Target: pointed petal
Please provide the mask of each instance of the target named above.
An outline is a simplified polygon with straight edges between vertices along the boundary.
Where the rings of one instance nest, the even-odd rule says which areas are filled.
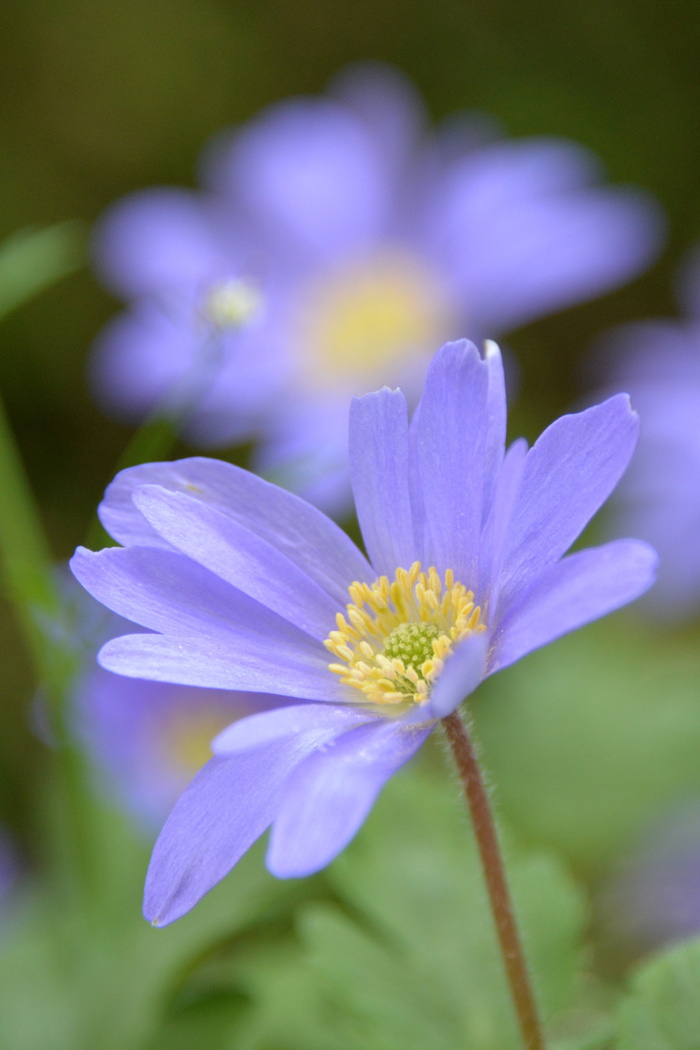
[[[484,462],[488,424],[488,368],[473,344],[463,341],[447,344],[439,351],[430,366],[421,403],[412,425],[413,446],[426,521],[425,556],[442,573],[450,567],[458,578],[468,585],[476,583],[484,485]]]
[[[134,503],[151,526],[176,549],[235,587],[322,642],[334,627],[339,604],[302,569],[269,543],[215,507],[185,494],[170,492],[159,486],[148,485],[135,490]]]
[[[508,534],[521,486],[528,448],[525,439],[517,439],[508,450],[499,473],[490,513],[483,530],[479,585],[477,595],[482,608],[482,621],[487,618],[489,625],[493,624],[497,611],[505,551],[509,538]]]
[[[479,685],[486,673],[486,662],[489,640],[487,632],[477,634],[473,634],[463,641],[446,661],[445,666],[436,683],[425,711],[426,715],[431,718],[443,718],[452,713]]]
[[[187,685],[275,694],[307,700],[352,703],[354,699],[329,669],[322,648],[320,657],[281,637],[262,633],[246,635],[242,632],[227,638],[221,636],[199,637],[135,634],[118,637],[105,644],[98,655],[99,662],[105,669],[129,677]]]
[[[200,456],[169,463],[155,463],[129,468],[119,473],[107,490],[100,508],[100,518],[107,531],[122,545],[164,546],[166,542],[158,536],[134,505],[132,498],[135,488],[145,484],[156,484],[174,492],[183,492],[217,508],[275,547],[284,554],[344,605],[347,601],[347,586],[354,580],[372,581],[374,573],[355,545],[339,527],[316,508],[290,493],[242,469],[218,460]]]
[[[411,724],[381,718],[369,724],[347,732],[321,750],[317,750],[297,768],[288,781],[271,834],[267,863],[269,870],[279,878],[302,877],[323,868],[343,849],[359,830],[383,785],[417,750],[434,727],[434,722]]]
[[[297,704],[290,707],[282,707],[252,715],[234,722],[216,736],[211,745],[214,754],[220,757],[226,757],[268,744],[287,736],[294,737],[311,730],[317,731],[349,729],[371,720],[373,716],[363,707],[310,704]]]
[[[175,806],[156,843],[147,876],[143,914],[157,925],[166,925],[185,913],[227,873],[273,820],[287,791],[287,780],[293,769],[320,748],[327,747],[339,733],[343,733],[348,723],[347,712],[343,707],[328,709],[299,708],[296,726],[277,711],[269,714],[281,716],[279,734],[269,733],[267,740],[230,758],[215,758],[198,774]],[[251,734],[251,744],[256,736],[255,727]]]
[[[486,340],[484,347],[484,358],[488,371],[487,420],[487,436],[485,454],[483,508],[482,519],[486,517],[490,510],[497,478],[504,458],[507,420],[507,408],[504,369],[500,349],[494,341]]]
[[[635,540],[618,540],[600,547],[587,549],[574,554],[545,570],[527,593],[519,597],[518,601],[504,611],[501,621],[496,625],[492,648],[492,661],[489,674],[499,670],[549,642],[628,603],[643,593],[653,583],[658,559],[655,551],[645,543]]]
[[[121,616],[149,629],[169,635],[198,637],[231,643],[238,637],[242,643],[267,640],[269,646],[297,647],[311,658],[324,658],[325,650],[318,642],[271,610],[236,589],[191,559],[175,551],[142,547],[108,548],[96,553],[79,547],[70,563],[75,577],[96,599]]]
[[[631,410],[628,396],[621,394],[578,414],[563,416],[546,429],[527,455],[519,498],[516,506],[504,565],[503,600],[508,603],[544,569],[562,556],[613,490],[627,466],[636,446],[639,429],[639,417]]]
[[[391,580],[399,566],[409,567],[415,559],[416,545],[414,535],[408,483],[408,414],[405,396],[400,390],[385,389],[353,400],[350,415],[350,435],[349,448],[350,472],[358,518],[370,560],[378,575],[386,574]]]

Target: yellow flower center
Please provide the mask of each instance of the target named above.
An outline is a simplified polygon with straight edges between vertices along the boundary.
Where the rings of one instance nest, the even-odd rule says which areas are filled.
[[[170,769],[186,778],[190,778],[212,757],[211,744],[212,739],[236,718],[249,712],[243,704],[239,713],[222,705],[208,705],[204,707],[194,704],[190,709],[174,709],[172,716],[160,730],[158,740],[158,748]]]
[[[326,389],[354,382],[361,385],[393,379],[396,364],[407,358],[425,356],[448,338],[456,323],[439,279],[421,260],[402,250],[387,248],[368,257],[361,257],[325,273],[311,284],[302,298],[298,319],[297,333],[307,372],[307,379],[318,388]]]
[[[384,575],[370,585],[355,581],[349,587],[351,602],[347,606],[347,614],[337,613],[337,630],[331,632],[324,644],[340,662],[330,664],[329,669],[340,676],[343,682],[361,691],[369,702],[381,704],[423,703],[428,700],[431,688],[455,645],[474,632],[481,632],[486,628],[480,621],[480,608],[474,604],[474,595],[447,570],[442,581],[434,566],[423,572],[418,561],[410,569],[398,568],[393,582]]]

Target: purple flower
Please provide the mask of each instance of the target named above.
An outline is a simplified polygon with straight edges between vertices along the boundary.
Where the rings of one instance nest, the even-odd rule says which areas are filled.
[[[409,426],[405,395],[387,388],[355,400],[351,410],[350,469],[367,558],[329,518],[295,496],[229,464],[202,458],[130,468],[116,477],[101,508],[102,522],[123,548],[77,552],[71,565],[77,578],[101,603],[157,634],[133,634],[111,640],[101,651],[102,666],[123,675],[203,687],[277,694],[298,704],[253,715],[224,730],[214,741],[215,756],[178,801],[155,847],[147,884],[145,914],[159,925],[170,922],[192,907],[272,823],[267,865],[278,877],[303,876],[324,867],[357,832],[385,781],[414,753],[442,717],[450,713],[484,678],[555,638],[630,601],[651,584],[656,558],[647,544],[625,539],[562,557],[615,486],[636,445],[638,422],[624,394],[552,424],[529,452],[523,439],[504,449],[506,410],[500,353],[489,343],[484,360],[473,345],[465,341],[445,344],[429,368],[422,400]]]
[[[634,955],[656,950],[672,942],[698,936],[700,932],[700,809],[696,798],[676,806],[648,827],[632,849],[628,851],[615,874],[603,888],[599,904],[601,915],[618,949]]]
[[[689,315],[682,321],[651,320],[623,326],[605,335],[598,348],[598,360],[605,363],[612,387],[629,390],[644,419],[639,446],[630,471],[617,495],[615,529],[631,530],[653,544],[660,554],[659,579],[649,600],[655,612],[677,619],[700,612],[700,252],[682,273],[682,299]]]
[[[124,678],[95,665],[80,684],[75,706],[77,728],[101,778],[110,792],[149,827],[163,820],[191,779],[211,757],[210,743],[220,730],[240,718],[280,704],[280,698],[216,689],[201,689],[173,684]]]
[[[479,340],[613,288],[646,266],[659,247],[661,224],[657,208],[642,194],[627,188],[601,188],[596,160],[577,144],[552,138],[500,139],[476,116],[426,134],[420,103],[407,82],[383,67],[359,67],[338,78],[325,98],[294,98],[272,107],[234,135],[219,138],[204,157],[202,192],[162,188],[138,193],[114,206],[98,226],[96,264],[107,286],[131,305],[99,337],[93,368],[94,387],[105,406],[136,418],[164,398],[199,404],[190,426],[191,439],[209,446],[251,438],[262,440],[257,468],[279,471],[285,485],[326,507],[342,509],[347,497],[347,404],[352,394],[399,381],[409,398],[418,395],[431,350],[455,331],[469,331]]]

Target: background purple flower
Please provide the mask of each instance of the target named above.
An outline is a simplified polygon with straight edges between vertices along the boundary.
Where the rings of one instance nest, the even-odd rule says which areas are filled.
[[[647,828],[644,836],[627,852],[616,873],[604,886],[600,898],[600,910],[607,934],[618,951],[634,955],[656,950],[671,942],[697,936],[700,932],[700,808],[696,799],[688,800],[669,811]]]
[[[646,544],[627,539],[562,557],[616,484],[636,445],[638,422],[624,395],[552,424],[529,452],[521,439],[505,451],[506,404],[500,353],[491,343],[483,360],[473,345],[462,341],[445,345],[430,366],[421,403],[409,427],[405,396],[388,388],[354,401],[351,414],[350,469],[368,560],[336,525],[308,503],[229,464],[203,458],[123,470],[110,487],[100,511],[105,528],[124,546],[93,553],[80,548],[71,562],[75,575],[97,600],[153,632],[116,637],[100,651],[103,667],[128,676],[209,688],[269,693],[303,702],[251,716],[224,730],[214,745],[216,754],[177,803],[155,847],[147,888],[146,915],[164,924],[184,913],[228,871],[271,823],[268,867],[279,877],[307,875],[328,863],[356,833],[386,780],[411,757],[440,719],[450,713],[483,679],[553,639],[630,601],[651,584],[656,558]]]
[[[88,752],[100,786],[142,822],[146,830],[161,822],[193,776],[211,757],[211,741],[226,726],[250,713],[281,705],[279,697],[215,689],[206,689],[128,678],[108,672],[96,663],[95,655],[106,641],[132,629],[133,624],[113,614],[92,599],[70,575],[60,583],[71,609],[74,632],[83,654],[83,671],[75,687],[71,711],[72,731]]]
[[[240,718],[280,703],[279,697],[267,699],[264,695],[204,689],[126,678],[96,666],[83,678],[76,700],[76,724],[104,786],[149,826],[163,820],[191,779],[211,757],[211,741],[225,727]]]
[[[644,321],[614,329],[600,340],[596,360],[607,372],[611,389],[628,389],[642,417],[641,442],[630,469],[616,496],[613,529],[633,532],[649,541],[660,553],[659,579],[645,606],[673,618],[696,614],[700,608],[700,254],[695,254],[681,274],[680,297],[688,315],[683,321],[659,320]]]
[[[648,198],[628,188],[600,188],[598,165],[582,146],[552,138],[501,140],[482,118],[466,118],[427,135],[422,107],[409,84],[389,68],[368,66],[351,69],[336,79],[325,97],[291,99],[273,106],[234,134],[218,138],[203,157],[201,192],[162,188],[138,193],[114,206],[98,227],[95,252],[98,269],[108,287],[131,304],[100,336],[93,365],[94,386],[106,407],[136,417],[164,398],[196,400],[199,407],[189,429],[190,439],[210,445],[255,438],[263,440],[257,465],[324,506],[341,508],[347,496],[346,435],[348,396],[387,382],[400,383],[409,396],[418,395],[430,349],[457,331],[478,339],[496,335],[541,315],[595,295],[628,279],[648,263],[661,240],[659,214]]]

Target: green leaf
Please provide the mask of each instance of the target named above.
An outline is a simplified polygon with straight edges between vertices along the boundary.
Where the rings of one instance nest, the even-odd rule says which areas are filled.
[[[473,712],[489,771],[493,774],[503,812],[521,834],[565,854],[578,870],[595,874],[641,833],[653,813],[700,790],[700,710],[697,700],[697,683],[700,676],[700,651],[692,635],[666,634],[661,645],[657,632],[616,616],[554,643],[484,683],[474,697]]]
[[[619,1013],[617,1050],[697,1050],[700,1046],[700,938],[674,948],[652,959],[639,970],[633,982],[633,993],[623,1004]]]
[[[141,884],[146,861],[143,848],[128,850],[121,869],[117,861],[112,886],[117,903],[114,912],[104,910],[86,915],[78,902],[74,907],[39,890],[0,941],[0,1046],[21,1050],[49,1047],[53,1050],[134,1050],[164,1045],[158,1034],[169,1034],[175,1047],[188,1034],[236,1022],[246,1004],[234,988],[220,987],[218,994],[194,996],[171,1012],[168,1005],[212,952],[241,932],[288,910],[298,898],[299,887],[273,879],[263,870],[259,848],[246,856],[233,873],[200,902],[194,913],[165,929],[155,930],[140,915]],[[208,1035],[201,1034],[204,1045],[218,1046]],[[124,846],[125,838],[120,835],[114,846]]]
[[[437,779],[415,771],[398,776],[387,788],[360,836],[329,870],[343,906],[312,903],[301,910],[300,927],[332,1030],[348,1050],[370,1047],[380,1050],[451,1050],[460,1045],[475,1050],[522,1050],[500,957],[476,849],[459,794],[446,777]],[[583,963],[580,946],[586,913],[580,893],[555,859],[523,853],[510,845],[507,849],[509,879],[542,1015],[547,1020],[553,1037],[567,1033],[566,1010],[575,1002]]]
[[[82,222],[65,221],[43,228],[28,227],[17,232],[0,244],[0,320],[61,278],[78,269],[85,262],[85,234]]]

